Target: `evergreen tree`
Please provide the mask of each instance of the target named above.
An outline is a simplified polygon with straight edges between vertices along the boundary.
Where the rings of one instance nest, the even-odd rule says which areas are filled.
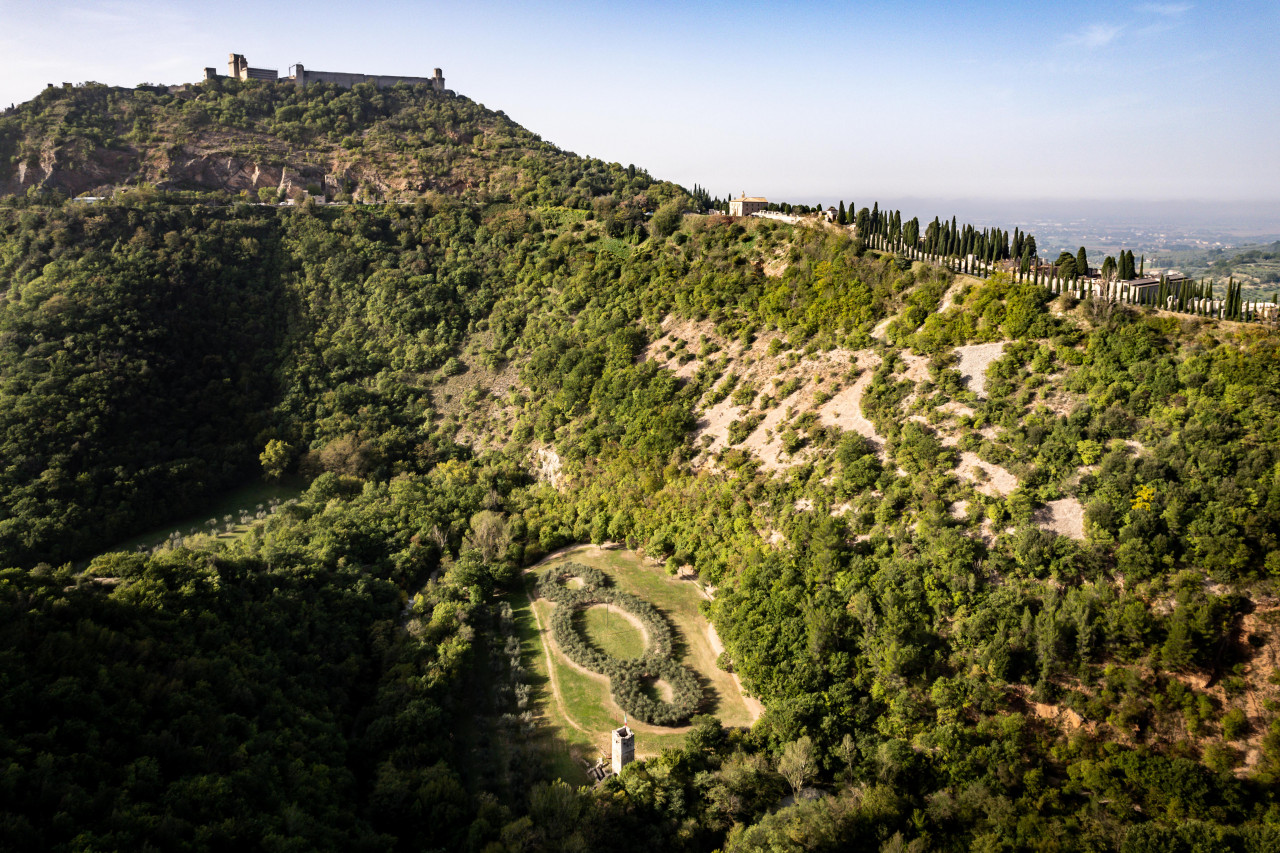
[[[1081,246],[1078,250],[1075,260],[1075,268],[1078,275],[1088,277],[1088,261],[1085,247]]]
[[[843,225],[847,225],[847,215],[844,201],[840,200],[838,208],[837,219],[837,224]]]

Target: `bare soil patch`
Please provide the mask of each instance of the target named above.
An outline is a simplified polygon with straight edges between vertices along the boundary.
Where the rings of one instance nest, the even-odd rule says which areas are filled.
[[[1246,685],[1242,705],[1249,722],[1249,733],[1242,744],[1246,755],[1241,773],[1245,773],[1261,760],[1262,741],[1274,716],[1267,706],[1280,698],[1280,685],[1272,683],[1271,677],[1280,667],[1280,604],[1271,601],[1258,604],[1253,612],[1242,616],[1240,635],[1242,647],[1245,652],[1244,680]]]
[[[898,354],[907,367],[901,376],[915,383],[921,383],[928,379],[929,358],[923,356],[919,356],[904,350]]]
[[[1035,521],[1043,529],[1054,532],[1060,535],[1079,540],[1085,540],[1084,521],[1084,508],[1077,499],[1069,497],[1049,502],[1035,514]]]
[[[944,312],[953,306],[955,298],[956,298],[967,282],[961,279],[958,275],[944,295],[938,309],[938,313]]]
[[[656,679],[647,685],[648,689],[661,701],[669,703],[674,700],[674,689],[664,680],[660,679]]]
[[[757,396],[748,407],[735,405],[729,397],[703,409],[696,424],[694,439],[703,452],[695,462],[696,467],[709,467],[713,456],[728,446],[728,428],[737,419],[764,412],[761,422],[738,446],[758,458],[764,471],[779,471],[806,459],[804,450],[792,457],[783,450],[781,439],[784,423],[796,416],[817,406],[816,394],[821,391],[838,396],[840,380],[847,373],[855,354],[840,349],[804,356],[786,351],[769,355],[769,346],[778,335],[770,334],[757,339],[750,348],[732,355],[726,373],[731,371],[738,376],[737,388],[749,387],[757,390]],[[764,397],[773,397],[789,384],[791,388],[784,398],[774,400],[768,409],[760,408]]]
[[[702,363],[697,354],[701,351],[703,336],[714,342],[723,350],[726,343],[715,331],[715,325],[710,321],[684,320],[669,314],[662,322],[662,334],[646,347],[641,357],[643,361],[655,361],[681,378],[689,378],[696,374]]]
[[[1017,478],[1001,466],[982,460],[973,452],[961,451],[961,463],[956,469],[958,475],[975,483],[977,491],[990,496],[1006,496],[1014,491],[1018,485]]]
[[[534,472],[535,479],[541,482],[546,483],[558,490],[563,490],[565,483],[565,477],[563,472],[561,459],[553,448],[538,448],[535,453],[536,462]]]
[[[764,418],[752,433],[742,442],[741,447],[750,452],[760,460],[762,469],[769,471],[779,471],[788,466],[782,462],[784,451],[782,446],[780,425],[787,419],[787,409],[796,403],[804,389],[799,389],[780,402],[767,412]]]
[[[1005,342],[965,345],[956,349],[959,359],[957,369],[972,391],[980,397],[985,396],[985,374],[991,363],[1002,356]]]
[[[884,456],[884,439],[879,435],[874,426],[862,413],[860,402],[863,395],[873,378],[872,370],[881,363],[879,356],[872,352],[865,350],[853,353],[858,367],[864,370],[853,385],[837,393],[818,410],[820,423],[860,434],[874,442],[883,460]]]

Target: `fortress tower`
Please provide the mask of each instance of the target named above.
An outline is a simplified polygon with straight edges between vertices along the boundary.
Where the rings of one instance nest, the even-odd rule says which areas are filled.
[[[278,71],[273,69],[267,69],[251,68],[243,55],[229,54],[228,70],[231,77],[242,80],[261,80],[274,81],[278,79]]]
[[[623,767],[635,760],[635,750],[634,733],[625,725],[611,732],[612,744],[612,770],[615,775],[620,773]]]

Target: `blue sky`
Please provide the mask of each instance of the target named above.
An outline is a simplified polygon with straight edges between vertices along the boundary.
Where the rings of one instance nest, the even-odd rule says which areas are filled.
[[[646,167],[657,176],[723,193],[741,191],[806,202],[908,198],[1280,201],[1280,3],[1266,2],[781,3],[656,2],[621,4],[535,0],[527,2],[201,2],[142,0],[0,0],[0,105],[27,100],[49,82],[94,80],[115,85],[198,80],[206,64],[225,69],[228,52],[244,53],[253,65],[285,69],[299,60],[312,69],[428,75],[440,65],[451,88],[508,115],[566,150]]]

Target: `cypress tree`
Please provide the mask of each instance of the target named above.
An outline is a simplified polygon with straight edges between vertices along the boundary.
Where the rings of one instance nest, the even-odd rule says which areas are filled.
[[[847,215],[844,201],[840,199],[837,214],[837,224],[843,225],[847,224]]]
[[[1101,267],[1101,275],[1104,280],[1117,273],[1118,266],[1115,258],[1107,255]]]
[[[1088,262],[1085,247],[1080,246],[1076,258],[1076,266],[1077,274],[1083,276],[1087,277],[1088,273]]]

